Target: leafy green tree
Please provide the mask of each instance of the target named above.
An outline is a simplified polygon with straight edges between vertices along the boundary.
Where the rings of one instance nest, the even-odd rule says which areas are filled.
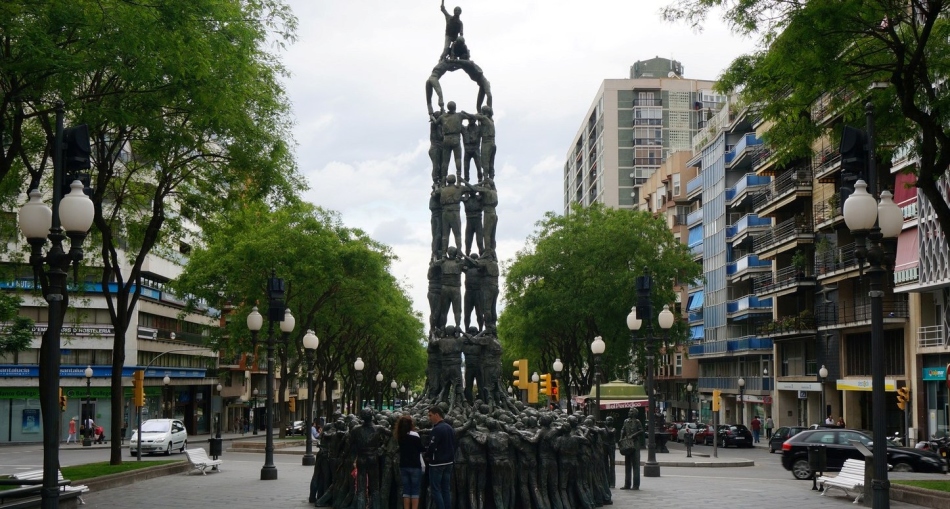
[[[738,91],[752,104],[761,105],[763,118],[774,124],[765,136],[785,161],[810,155],[811,142],[827,134],[810,114],[812,104],[826,92],[832,95],[831,108],[840,110],[846,122],[863,125],[866,99],[873,101],[877,158],[887,166],[893,149],[909,141],[917,158],[917,186],[928,199],[944,232],[950,232],[950,205],[941,194],[938,179],[946,177],[950,161],[950,94],[946,93],[950,64],[950,1],[837,0],[679,0],[663,11],[667,19],[684,21],[698,28],[712,9],[724,8],[726,20],[740,33],[761,38],[761,50],[736,58],[721,78],[717,88],[725,92]],[[873,82],[889,83],[888,89],[868,92]]]
[[[665,303],[674,303],[674,285],[697,280],[701,273],[700,266],[692,261],[687,248],[674,237],[664,222],[648,213],[608,208],[598,204],[585,208],[575,204],[568,215],[547,214],[537,225],[536,231],[506,269],[504,296],[506,306],[499,319],[499,335],[505,346],[506,368],[516,358],[527,358],[541,367],[529,371],[548,372],[555,358],[560,358],[564,364],[563,380],[570,380],[570,385],[584,389],[590,387],[592,362],[590,344],[596,336],[602,336],[608,347],[601,361],[608,378],[621,374],[631,363],[631,353],[640,362],[643,342],[631,343],[626,317],[637,301],[636,280],[647,267],[654,281],[652,300],[657,315]],[[688,326],[684,320],[676,320],[670,335],[670,343],[686,340]]]
[[[421,318],[412,311],[410,299],[389,272],[393,256],[389,249],[367,237],[363,232],[343,227],[336,214],[305,203],[293,202],[273,210],[265,203],[253,202],[218,219],[206,232],[204,245],[194,250],[184,271],[174,284],[180,293],[215,301],[223,294],[231,303],[232,315],[218,348],[232,354],[251,352],[253,348],[244,318],[256,304],[265,315],[267,303],[266,282],[272,271],[286,282],[285,303],[296,319],[295,328],[287,345],[280,342],[276,357],[281,374],[279,396],[282,409],[284,389],[308,371],[302,339],[308,329],[314,330],[320,341],[314,360],[317,394],[339,377],[351,388],[355,357],[362,357],[366,365],[363,382],[364,395],[376,394],[375,373],[382,370],[387,378],[416,379],[424,371],[425,353],[422,347],[423,330]],[[265,324],[257,348],[259,358],[264,355]]]
[[[265,50],[275,36],[291,38],[296,21],[280,0],[229,2],[217,0],[171,0],[158,3],[137,3],[120,0],[75,0],[68,2],[6,2],[0,10],[4,41],[2,122],[4,136],[12,141],[0,161],[0,177],[12,174],[20,164],[34,189],[48,175],[49,159],[40,148],[50,146],[54,130],[49,101],[60,98],[67,104],[68,124],[89,124],[94,164],[90,171],[95,209],[94,234],[88,244],[97,255],[93,264],[104,286],[114,284],[118,290],[104,293],[115,331],[111,385],[114,394],[121,394],[126,332],[139,299],[143,265],[150,254],[177,256],[179,246],[190,242],[188,224],[200,225],[211,212],[235,207],[241,201],[267,197],[273,200],[287,199],[300,187],[288,146],[287,102],[278,80],[283,71],[274,54]],[[111,463],[121,463],[122,400],[113,398]]]

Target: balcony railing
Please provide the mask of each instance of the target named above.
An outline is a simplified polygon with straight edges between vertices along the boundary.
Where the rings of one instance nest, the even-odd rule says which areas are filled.
[[[814,274],[810,267],[806,267],[802,269],[793,266],[789,266],[776,270],[774,275],[771,273],[761,275],[754,280],[753,290],[757,294],[766,294],[792,287],[805,282],[814,282]]]
[[[760,252],[783,243],[803,234],[813,234],[814,230],[810,223],[806,223],[802,224],[798,218],[792,218],[778,224],[773,228],[754,238],[753,241],[753,251]]]
[[[943,325],[936,325],[934,326],[927,326],[919,327],[917,335],[919,348],[934,347],[941,347],[947,344]]]
[[[753,206],[756,211],[790,195],[798,191],[810,191],[813,186],[813,174],[812,170],[804,168],[797,168],[785,172],[777,177],[761,192],[756,195],[753,201]]]

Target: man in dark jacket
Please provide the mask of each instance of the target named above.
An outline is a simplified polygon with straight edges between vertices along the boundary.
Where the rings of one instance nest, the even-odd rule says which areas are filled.
[[[444,419],[444,411],[438,406],[431,406],[428,411],[428,416],[433,425],[430,434],[430,442],[425,454],[429,461],[428,470],[431,493],[436,509],[451,509],[453,505],[451,499],[451,481],[455,451],[455,444],[454,429]]]

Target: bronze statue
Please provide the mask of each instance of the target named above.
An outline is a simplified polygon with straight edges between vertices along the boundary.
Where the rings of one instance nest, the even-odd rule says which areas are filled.
[[[444,47],[439,59],[440,61],[445,59],[450,53],[452,46],[460,36],[464,36],[464,29],[462,21],[460,20],[461,8],[455,7],[453,15],[450,15],[446,9],[443,0],[441,6],[441,11],[444,15],[446,24]]]
[[[432,123],[441,126],[443,136],[442,143],[442,150],[440,175],[444,177],[448,173],[449,161],[454,158],[456,170],[456,178],[461,180],[461,150],[460,137],[462,129],[462,115],[456,112],[456,105],[454,101],[449,101],[447,105],[448,110],[437,117],[434,114],[429,116]],[[484,145],[483,143],[482,156],[484,159]],[[482,130],[483,139],[484,141],[484,130]],[[445,185],[444,181],[439,185]]]

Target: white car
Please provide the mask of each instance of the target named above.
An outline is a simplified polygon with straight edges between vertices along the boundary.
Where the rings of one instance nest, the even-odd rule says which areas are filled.
[[[175,419],[150,419],[141,424],[142,437],[141,448],[141,453],[152,453],[163,452],[169,456],[173,450],[184,452],[187,446],[187,431],[182,421]],[[137,455],[139,450],[139,443],[138,430],[135,429],[129,442],[130,455]]]

